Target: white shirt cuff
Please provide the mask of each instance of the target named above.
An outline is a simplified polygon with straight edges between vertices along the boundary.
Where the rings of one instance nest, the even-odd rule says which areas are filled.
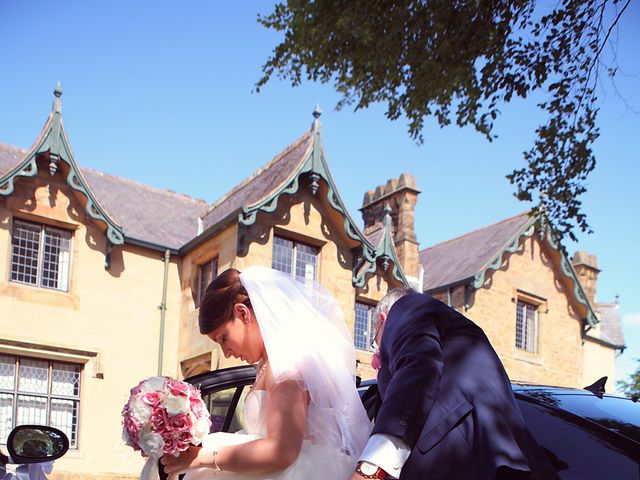
[[[403,466],[411,452],[404,442],[399,437],[383,434],[373,434],[370,438],[359,460],[368,462],[376,465],[384,470],[393,477],[399,478]]]

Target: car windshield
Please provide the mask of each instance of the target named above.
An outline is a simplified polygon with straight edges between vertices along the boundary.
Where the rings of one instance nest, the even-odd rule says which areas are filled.
[[[564,394],[555,396],[559,407],[568,411],[596,422],[609,429],[615,431],[640,443],[640,404],[626,398],[618,397],[604,396],[602,399],[595,395],[579,395]]]

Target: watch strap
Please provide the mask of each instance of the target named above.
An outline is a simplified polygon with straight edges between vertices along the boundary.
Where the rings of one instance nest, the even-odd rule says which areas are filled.
[[[376,466],[377,470],[371,474],[364,473],[361,468],[362,464],[365,463],[372,465],[374,465],[369,462],[359,461],[357,465],[356,472],[364,478],[369,479],[376,479],[381,480],[392,479],[393,477],[380,467]]]

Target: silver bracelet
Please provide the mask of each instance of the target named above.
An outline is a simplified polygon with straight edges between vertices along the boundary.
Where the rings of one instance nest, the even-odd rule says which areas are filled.
[[[217,451],[213,451],[213,457],[214,471],[214,476],[216,473],[223,470],[218,466],[216,458],[218,452]]]

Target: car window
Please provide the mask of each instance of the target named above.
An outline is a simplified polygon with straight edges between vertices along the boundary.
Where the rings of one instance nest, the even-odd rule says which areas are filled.
[[[236,386],[219,390],[207,395],[203,395],[203,399],[209,408],[212,424],[210,432],[226,431],[232,433],[244,428],[244,401],[249,390],[249,386]]]
[[[518,402],[528,427],[557,471],[561,479],[604,479],[609,478],[640,479],[640,466],[638,462],[638,444],[606,430],[598,427],[585,420],[557,409],[548,407],[519,397]]]

